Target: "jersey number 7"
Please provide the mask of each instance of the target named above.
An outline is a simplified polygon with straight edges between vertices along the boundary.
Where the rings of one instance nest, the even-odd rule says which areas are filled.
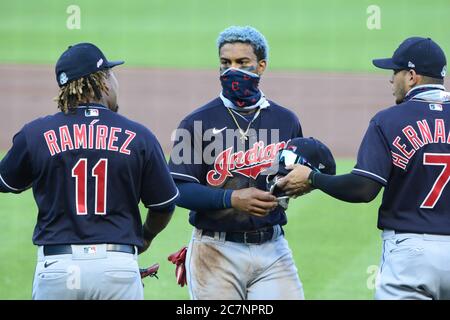
[[[75,165],[72,170],[72,175],[75,179],[75,193],[77,215],[87,215],[87,158],[81,158]],[[95,165],[92,170],[92,176],[95,177],[96,182],[95,187],[95,215],[106,215],[106,199],[107,177],[107,169],[108,159],[101,158]]]
[[[424,153],[423,162],[424,165],[444,166],[441,172],[434,184],[432,188],[423,202],[420,207],[426,209],[433,209],[436,204],[441,196],[442,192],[450,179],[450,154],[440,153]]]

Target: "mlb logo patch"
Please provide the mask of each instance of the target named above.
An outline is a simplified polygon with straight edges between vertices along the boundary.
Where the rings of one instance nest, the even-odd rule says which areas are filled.
[[[97,250],[96,246],[88,246],[83,248],[84,250],[84,254],[94,254],[98,251]]]
[[[98,117],[99,115],[99,110],[97,109],[89,109],[85,110],[85,116],[88,117]]]
[[[430,110],[435,111],[443,111],[443,108],[441,104],[429,104],[429,106]]]

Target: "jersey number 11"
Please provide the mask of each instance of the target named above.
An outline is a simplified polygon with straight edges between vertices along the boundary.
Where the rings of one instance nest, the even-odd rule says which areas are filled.
[[[77,215],[87,215],[87,158],[81,158],[75,165],[72,170],[72,177],[75,178],[75,193]],[[95,215],[106,215],[106,199],[107,177],[107,169],[108,159],[101,158],[95,165],[92,170],[92,176],[96,179],[95,188]]]

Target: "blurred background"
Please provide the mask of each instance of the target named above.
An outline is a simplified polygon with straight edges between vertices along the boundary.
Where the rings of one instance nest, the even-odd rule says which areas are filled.
[[[109,60],[125,60],[126,64],[114,69],[120,85],[119,102],[121,113],[148,126],[158,138],[167,153],[171,149],[170,134],[186,114],[216,97],[220,91],[218,51],[216,45],[217,34],[230,25],[252,25],[264,34],[270,46],[268,68],[261,81],[261,87],[268,98],[294,111],[299,116],[305,136],[313,136],[327,144],[338,158],[338,173],[348,173],[354,164],[358,147],[370,119],[376,112],[394,103],[389,82],[391,72],[375,69],[370,62],[374,58],[390,57],[401,41],[410,36],[430,37],[442,46],[445,52],[450,52],[450,40],[445,23],[450,13],[450,2],[446,0],[370,0],[326,0],[322,1],[306,0],[150,0],[102,1],[0,0],[0,159],[11,146],[12,136],[27,122],[37,117],[58,112],[53,100],[58,90],[54,73],[54,65],[59,56],[69,45],[80,42],[92,42],[99,46]],[[344,204],[317,191],[291,202],[288,212],[289,222],[286,228],[286,235],[294,254],[307,299],[372,299],[374,281],[381,250],[376,218],[380,197],[370,204]],[[31,190],[19,195],[0,194],[1,241],[0,252],[0,299],[30,299],[36,252],[31,239],[37,211]],[[151,249],[139,259],[143,266],[157,261],[161,264],[160,279],[147,279],[145,289],[146,299],[188,299],[187,289],[177,287],[174,276],[174,268],[167,260],[167,256],[189,242],[191,230],[185,209],[177,209],[173,222],[153,243]]]

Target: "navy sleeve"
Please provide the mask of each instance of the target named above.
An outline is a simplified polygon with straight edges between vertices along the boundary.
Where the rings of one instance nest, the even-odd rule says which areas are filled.
[[[367,130],[359,149],[357,163],[352,171],[353,174],[364,176],[380,183],[384,186],[386,186],[392,168],[391,153],[389,146],[380,126],[372,119]]]
[[[141,199],[145,206],[151,210],[156,211],[160,211],[171,207],[175,204],[179,194],[178,190],[170,174],[163,152],[159,143],[154,137],[153,140],[153,146],[146,163],[141,194]]]
[[[231,194],[234,190],[209,187],[196,183],[178,181],[177,186],[180,193],[180,197],[177,203],[178,206],[192,210],[198,211],[201,210],[218,210],[227,208],[231,208]]]
[[[23,131],[21,131],[15,135],[13,139],[13,145],[1,162],[0,165],[0,192],[6,192],[19,193],[27,189],[31,186],[33,178],[32,177],[32,167],[29,153],[27,149],[27,144],[25,135]]]
[[[382,187],[380,183],[372,179],[359,175],[351,174],[339,175],[337,176],[324,174],[312,171],[310,177],[312,186],[321,190],[334,198],[348,202],[356,203],[372,201],[378,194]]]
[[[174,144],[169,162],[170,171],[174,179],[181,181],[194,182],[202,184],[206,184],[206,169],[203,163],[203,145],[201,127],[198,129],[194,129],[195,127],[191,121],[182,120],[176,132]]]

